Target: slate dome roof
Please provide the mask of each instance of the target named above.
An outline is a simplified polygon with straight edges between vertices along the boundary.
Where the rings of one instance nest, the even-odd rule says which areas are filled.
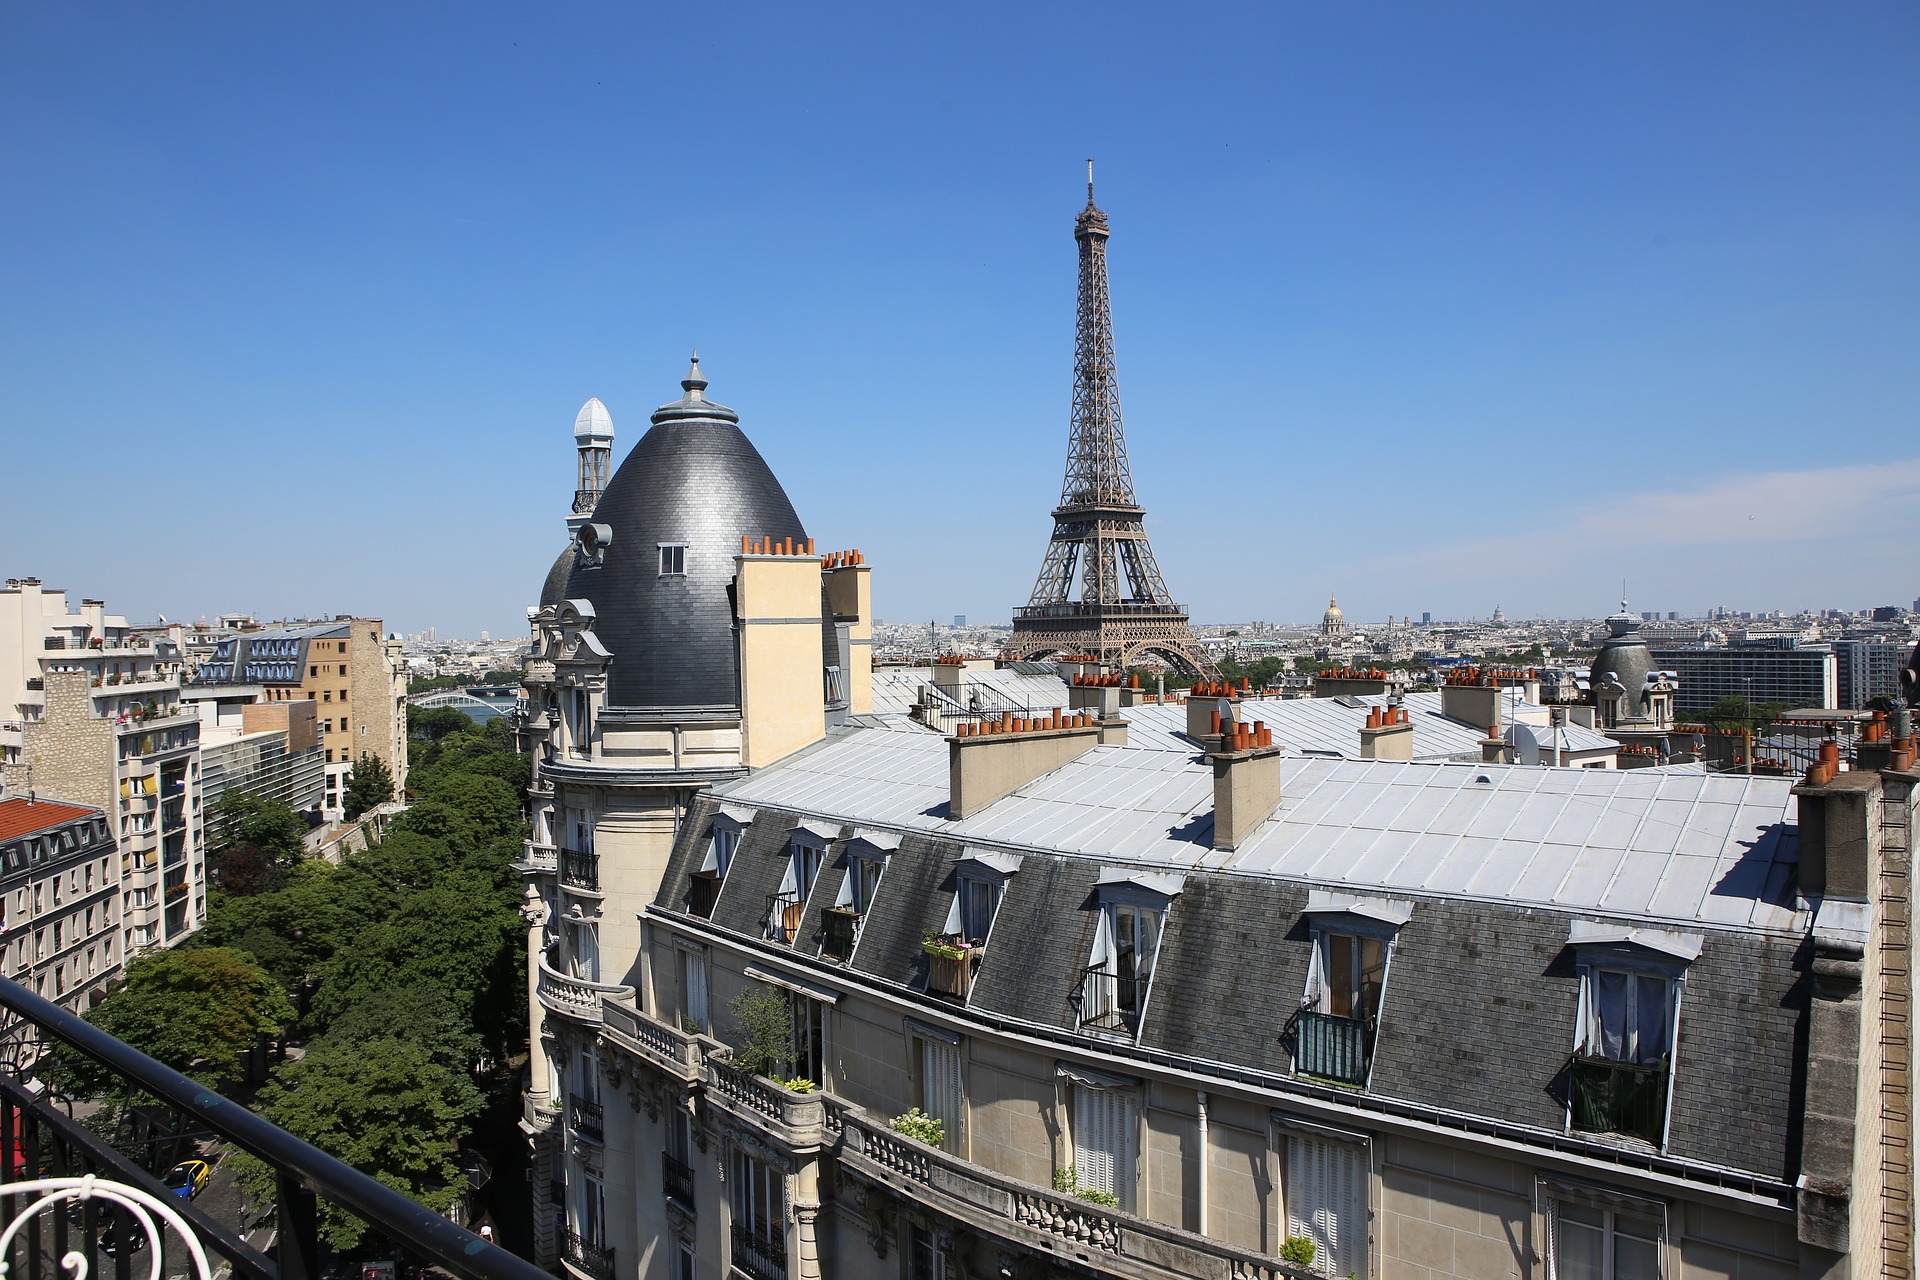
[[[1650,651],[1640,633],[1641,620],[1628,612],[1624,600],[1620,612],[1606,619],[1610,633],[1593,660],[1589,675],[1589,688],[1597,693],[1608,681],[1608,675],[1616,677],[1628,696],[1623,713],[1627,718],[1640,718],[1642,714],[1639,701],[1653,667]]]
[[[577,545],[570,541],[556,559],[546,575],[538,604],[543,608],[558,603],[564,599],[569,578],[577,556]]]
[[[611,655],[608,704],[621,707],[739,706],[738,663],[731,586],[742,536],[805,539],[805,531],[780,483],[741,429],[734,410],[707,400],[697,355],[683,385],[684,397],[654,411],[651,430],[630,450],[601,497],[591,519],[611,530],[611,540],[598,567],[574,561],[565,582],[564,597],[591,601],[596,611],[595,634]],[[685,545],[685,575],[662,576],[660,545]]]

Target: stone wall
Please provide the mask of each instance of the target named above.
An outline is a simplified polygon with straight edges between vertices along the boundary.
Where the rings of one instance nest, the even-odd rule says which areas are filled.
[[[44,720],[24,724],[22,758],[31,769],[30,786],[39,795],[97,807],[109,814],[109,827],[118,837],[120,806],[116,780],[115,727],[109,720],[91,718],[91,682],[86,672],[55,672],[44,675],[46,708]]]

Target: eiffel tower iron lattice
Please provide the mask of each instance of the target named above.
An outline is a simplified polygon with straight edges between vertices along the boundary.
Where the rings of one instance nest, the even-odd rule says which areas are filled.
[[[1014,658],[1035,658],[1062,653],[1087,653],[1119,668],[1152,653],[1189,675],[1218,676],[1192,633],[1185,607],[1173,602],[1144,530],[1144,509],[1137,501],[1128,460],[1119,399],[1106,259],[1109,221],[1094,203],[1090,163],[1087,204],[1075,221],[1079,274],[1071,430],[1062,494],[1043,564],[1028,604],[1016,610],[1008,653]]]

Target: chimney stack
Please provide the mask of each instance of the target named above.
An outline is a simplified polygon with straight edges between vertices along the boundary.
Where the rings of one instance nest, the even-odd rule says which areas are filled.
[[[1225,727],[1230,731],[1222,735],[1220,749],[1208,753],[1214,776],[1214,827],[1212,841],[1214,849],[1227,852],[1237,848],[1273,813],[1281,798],[1281,748],[1273,743],[1270,731],[1262,723]]]
[[[1412,761],[1413,729],[1405,709],[1397,706],[1370,709],[1365,725],[1360,729],[1361,758],[1368,759]]]
[[[1090,713],[1064,713],[1057,708],[1048,715],[1028,718],[1004,714],[997,720],[961,723],[949,741],[950,783],[949,818],[963,819],[1102,743],[1104,726]]]

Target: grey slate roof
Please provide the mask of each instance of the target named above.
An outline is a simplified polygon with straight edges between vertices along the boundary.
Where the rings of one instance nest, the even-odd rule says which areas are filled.
[[[1473,900],[1410,892],[1411,916],[1398,933],[1381,1013],[1369,1095],[1528,1127],[1556,1139],[1565,1128],[1565,1066],[1572,1051],[1579,985],[1567,946],[1574,912],[1510,902],[1491,892]],[[1787,932],[1711,929],[1688,975],[1677,1044],[1673,1118],[1666,1155],[1784,1182],[1792,1180],[1796,1032],[1805,1007],[1800,938]],[[1282,1033],[1305,991],[1310,944],[1303,916],[1309,885],[1291,878],[1206,868],[1190,871],[1170,908],[1140,1038],[1142,1049],[1284,1078],[1292,1066]],[[1030,853],[1010,878],[968,1001],[971,1009],[1078,1036],[1067,999],[1090,955],[1099,858]],[[909,833],[889,858],[851,966],[859,973],[927,999],[922,934],[940,929],[952,900],[954,863],[969,847],[964,837],[949,829]],[[745,838],[712,923],[757,942],[765,903],[784,870],[783,844],[799,815],[763,807]],[[683,910],[686,871],[703,857],[720,796],[699,798],[682,829],[657,905]],[[807,908],[810,919],[832,898],[837,883],[823,873]],[[818,955],[810,929],[804,929],[797,957]],[[838,966],[816,961],[828,987]]]
[[[574,563],[565,588],[565,598],[591,600],[596,612],[594,632],[612,656],[608,703],[622,707],[737,706],[739,702],[737,650],[731,589],[742,536],[805,539],[805,530],[779,482],[738,425],[734,412],[698,396],[689,378],[686,397],[655,411],[653,426],[625,458],[598,503],[592,520],[613,530],[602,566]],[[686,544],[685,576],[661,577],[658,546],[663,543]]]

